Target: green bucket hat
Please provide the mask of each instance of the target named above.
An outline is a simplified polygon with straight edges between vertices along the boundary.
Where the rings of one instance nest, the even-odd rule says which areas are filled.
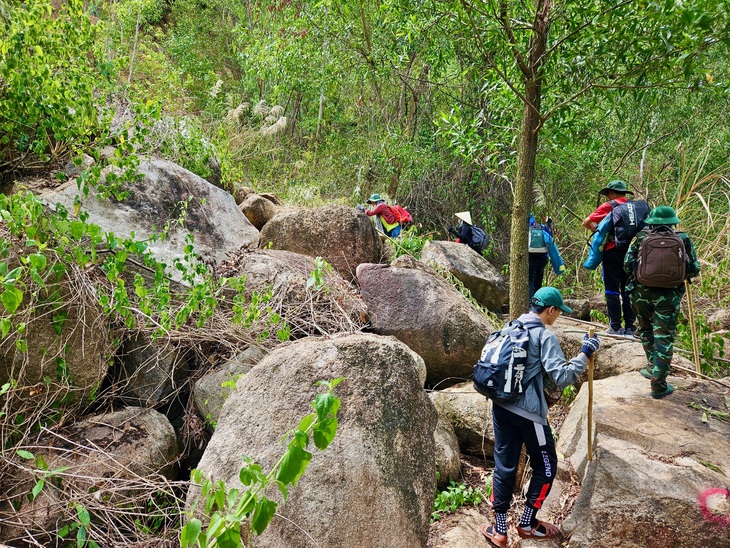
[[[375,203],[383,200],[380,195],[380,194],[375,193],[377,194],[372,194],[367,201],[367,203]]]
[[[572,313],[572,309],[565,305],[563,299],[561,292],[557,289],[553,287],[543,287],[536,291],[532,299],[532,300],[537,306],[546,307],[553,306],[568,314]]]
[[[674,209],[669,206],[658,206],[651,211],[645,222],[647,225],[675,225],[680,223],[680,219],[678,218]]]
[[[618,193],[629,194],[635,194],[628,189],[627,185],[624,181],[620,180],[611,181],[604,187],[599,191],[599,195],[607,195],[609,191],[613,191]]]

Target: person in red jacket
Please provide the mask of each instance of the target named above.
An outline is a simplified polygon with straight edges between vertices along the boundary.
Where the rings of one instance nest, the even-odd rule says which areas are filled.
[[[382,231],[387,237],[396,238],[401,234],[401,226],[398,222],[391,208],[379,194],[372,194],[367,201],[371,209],[366,210],[360,206],[357,208],[363,211],[369,216],[376,216],[376,224],[380,223],[379,230],[382,226]]]
[[[626,287],[628,276],[624,270],[623,266],[626,250],[617,249],[613,240],[609,239],[606,243],[603,252],[603,277],[607,309],[610,325],[607,333],[632,337],[636,331],[635,324],[636,317],[632,308]],[[629,191],[625,182],[620,180],[613,180],[599,191],[599,195],[604,195],[607,199],[582,222],[583,226],[591,231],[595,231],[599,223],[607,216],[611,214],[614,205],[625,203],[628,199],[626,195],[634,193]]]

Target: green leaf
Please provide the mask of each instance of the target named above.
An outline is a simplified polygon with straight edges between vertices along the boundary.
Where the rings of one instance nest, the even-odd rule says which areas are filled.
[[[277,503],[266,498],[262,498],[256,506],[252,520],[252,527],[256,534],[258,535],[262,534],[270,522],[277,508]]]
[[[299,478],[305,470],[311,460],[312,456],[310,452],[306,451],[299,447],[294,446],[290,446],[285,454],[282,458],[281,466],[277,475],[277,481],[281,481],[285,484],[291,484],[294,486]]]
[[[216,546],[220,548],[241,548],[243,545],[240,538],[240,534],[236,529],[227,528],[222,534],[217,537],[216,542]]]
[[[17,267],[8,273],[5,277],[5,281],[9,282],[13,282],[15,281],[22,275],[23,267]]]
[[[0,331],[2,335],[2,338],[5,338],[9,332],[12,327],[12,322],[7,318],[4,318],[0,319]]]
[[[32,254],[28,256],[30,263],[35,269],[40,270],[44,269],[47,263],[47,258],[43,254],[38,253]]]
[[[6,285],[6,290],[0,296],[0,300],[7,311],[11,314],[15,312],[22,302],[23,296],[23,292],[17,288],[13,286],[7,287]]]
[[[287,486],[283,482],[277,481],[276,480],[276,484],[282,496],[283,502],[285,505],[287,500],[288,495],[288,491]]]
[[[321,423],[329,414],[336,415],[340,405],[340,400],[331,393],[323,393],[316,396],[313,405],[317,413],[318,419]]]
[[[215,502],[218,507],[221,511],[225,511],[226,496],[225,487],[216,489],[214,494]]]
[[[43,489],[46,482],[42,479],[36,483],[32,489],[31,496],[31,500],[34,500]]]
[[[238,489],[232,489],[228,492],[227,497],[227,502],[228,508],[233,508],[236,504],[238,499],[239,493]]]
[[[28,451],[22,450],[17,450],[16,453],[19,456],[24,459],[31,460],[35,460],[35,455],[32,453]]]
[[[80,523],[85,526],[90,526],[90,515],[87,509],[82,505],[77,503],[76,508],[77,514],[77,518]]]
[[[249,466],[245,466],[240,469],[239,478],[241,482],[245,486],[249,486],[253,480],[253,475],[252,471]]]
[[[334,438],[337,430],[338,422],[336,418],[328,418],[316,425],[313,429],[312,435],[315,445],[319,450],[323,450],[327,448]]]
[[[82,526],[77,530],[77,534],[76,539],[77,548],[81,548],[86,542],[88,536],[86,527]]]
[[[297,430],[302,430],[300,431],[306,432],[315,420],[316,416],[314,414],[310,414],[306,416],[305,416],[300,422],[297,428]]]
[[[182,548],[194,547],[196,545],[202,530],[202,523],[198,518],[193,518],[187,522],[181,531],[180,540]]]

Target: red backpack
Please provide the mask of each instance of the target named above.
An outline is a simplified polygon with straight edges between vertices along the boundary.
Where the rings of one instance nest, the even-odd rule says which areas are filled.
[[[397,221],[401,225],[405,223],[412,222],[413,219],[410,213],[404,208],[400,205],[396,204],[397,205],[389,206]]]

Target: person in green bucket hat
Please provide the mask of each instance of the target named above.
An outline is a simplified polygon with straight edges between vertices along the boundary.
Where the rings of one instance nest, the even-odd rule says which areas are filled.
[[[638,321],[638,334],[648,361],[647,366],[640,371],[641,375],[651,380],[651,397],[657,399],[665,397],[674,392],[674,387],[666,381],[670,368],[681,300],[686,290],[684,280],[672,279],[671,274],[676,270],[677,279],[684,271],[685,280],[699,275],[700,267],[693,244],[686,233],[673,231],[675,226],[681,222],[674,209],[669,206],[659,206],[652,210],[646,220],[646,227],[639,232],[630,246],[625,258],[624,266],[629,279],[627,287],[632,306]],[[669,283],[658,282],[670,287],[655,287],[653,280],[665,275]],[[673,241],[677,253],[667,252]],[[646,263],[639,272],[639,263]],[[681,239],[681,244],[675,240],[677,236]],[[644,282],[637,281],[637,276]],[[650,245],[650,241],[657,242]]]
[[[371,209],[366,209],[362,206],[358,204],[357,209],[369,216],[375,216],[376,220],[376,227],[387,236],[391,238],[396,238],[400,236],[401,230],[401,226],[396,217],[394,212],[384,199],[378,193],[374,193],[368,198],[367,203]]]
[[[604,288],[609,325],[608,334],[625,336],[633,339],[635,328],[635,317],[626,288],[628,279],[623,267],[626,252],[626,248],[618,248],[610,235],[603,248],[603,276]],[[611,181],[602,188],[598,194],[606,197],[606,201],[597,207],[583,222],[583,226],[592,232],[596,231],[599,223],[606,217],[612,214],[614,207],[624,204],[628,201],[627,195],[632,193],[625,182],[617,179]]]

